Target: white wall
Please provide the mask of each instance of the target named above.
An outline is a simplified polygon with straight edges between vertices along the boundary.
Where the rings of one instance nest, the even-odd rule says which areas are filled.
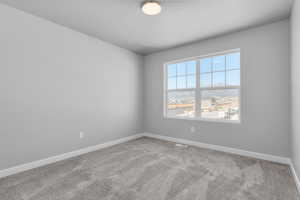
[[[289,142],[290,124],[290,57],[289,34],[289,20],[284,20],[279,22],[239,32],[173,49],[156,53],[145,57],[145,67],[144,71],[145,81],[145,106],[144,127],[145,131],[173,137],[183,138],[208,143],[281,156],[290,156],[290,146]],[[163,64],[168,61],[207,54],[237,48],[241,48],[242,88],[242,124],[219,123],[199,121],[193,121],[173,119],[163,119]],[[195,126],[197,130],[194,134],[190,132],[190,126]]]
[[[292,156],[294,163],[294,165],[299,177],[300,173],[300,4],[299,0],[295,0],[292,12],[291,21],[291,38],[292,60],[291,67],[292,99],[292,135],[291,139],[292,143]]]
[[[0,133],[0,170],[6,168],[70,151],[84,147],[101,143],[136,133],[142,132],[142,79],[143,72],[142,70],[143,58],[129,51],[87,36],[45,20],[6,6],[0,5]],[[87,136],[83,139],[79,139],[79,131],[84,131]]]

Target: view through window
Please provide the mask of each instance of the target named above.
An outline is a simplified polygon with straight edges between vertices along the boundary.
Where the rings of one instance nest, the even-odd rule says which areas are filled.
[[[165,115],[168,117],[178,118],[205,119],[215,120],[236,121],[240,121],[240,52],[236,50],[227,53],[217,54],[213,56],[197,58],[180,62],[172,63],[166,65],[166,106]]]

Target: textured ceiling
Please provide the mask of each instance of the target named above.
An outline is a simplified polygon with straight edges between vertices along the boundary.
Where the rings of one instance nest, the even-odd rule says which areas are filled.
[[[142,13],[140,7],[143,0],[0,0],[0,2],[44,18],[79,31],[141,54],[146,54],[203,39],[275,21],[289,17],[291,7],[293,0],[161,0],[163,8],[162,13],[157,16],[147,16]]]

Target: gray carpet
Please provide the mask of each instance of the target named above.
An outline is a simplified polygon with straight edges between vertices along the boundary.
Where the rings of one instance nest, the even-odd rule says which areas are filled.
[[[294,181],[290,174],[288,166],[210,150],[193,147],[184,148],[175,146],[174,143],[147,138],[143,138],[87,154],[74,158],[4,178],[0,180],[0,200],[107,200],[209,200],[299,200],[299,198]]]

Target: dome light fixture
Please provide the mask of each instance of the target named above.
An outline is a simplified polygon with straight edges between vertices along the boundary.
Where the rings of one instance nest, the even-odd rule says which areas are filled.
[[[148,0],[149,1],[145,1],[142,5],[142,10],[144,14],[149,15],[157,15],[161,12],[162,8],[159,2],[158,1]]]

